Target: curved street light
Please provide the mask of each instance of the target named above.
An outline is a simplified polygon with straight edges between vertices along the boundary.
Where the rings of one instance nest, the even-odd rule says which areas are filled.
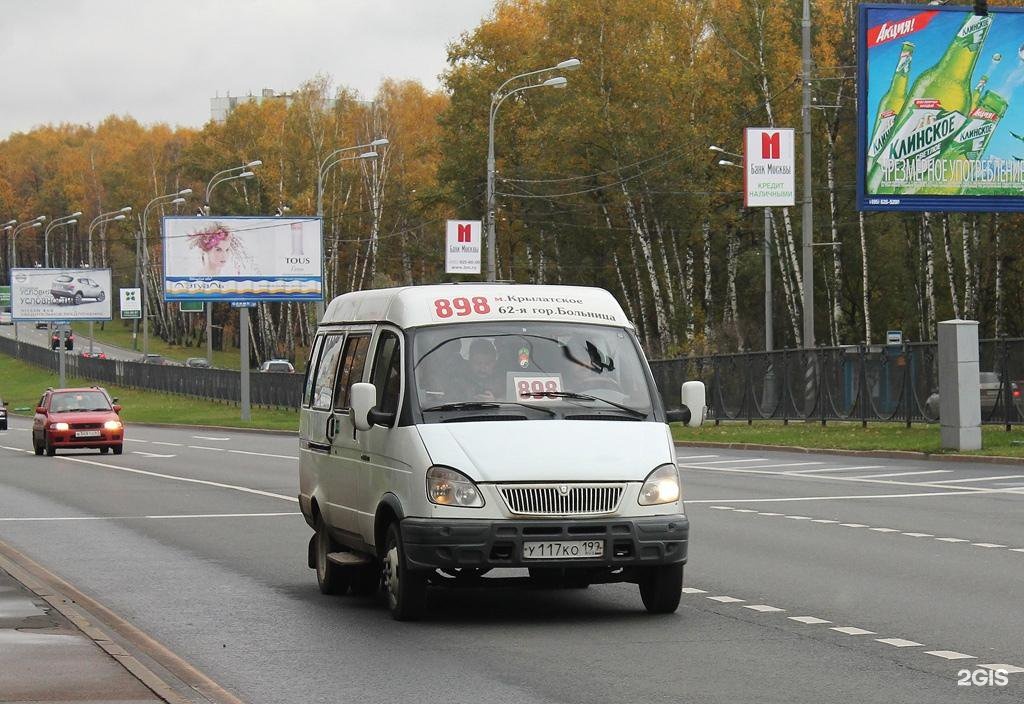
[[[77,218],[82,215],[82,211],[77,211],[68,215],[54,219],[46,227],[44,231],[44,267],[49,267],[49,251],[48,247],[49,233],[58,227],[66,226],[70,224],[77,223]]]
[[[138,266],[136,270],[137,277],[135,286],[139,287],[140,274],[148,271],[149,261],[148,236],[148,212],[155,204],[168,202],[175,205],[185,202],[184,196],[192,194],[192,188],[186,188],[178,191],[155,197],[146,205],[143,211],[142,225],[137,242],[137,258]],[[144,278],[141,283],[141,294],[143,329],[143,350],[144,356],[148,351],[148,314],[147,287]]]
[[[215,173],[208,182],[206,190],[203,209],[205,215],[209,216],[210,212],[210,199],[213,188],[223,182],[239,178],[248,178],[255,175],[249,170],[263,164],[262,160],[257,159],[237,167],[232,167]],[[235,175],[229,177],[229,174],[235,174]],[[244,172],[237,174],[234,172]]]
[[[323,184],[330,169],[337,164],[343,161],[372,158],[378,158],[375,148],[389,145],[389,140],[385,138],[378,138],[368,143],[341,148],[332,151],[318,166],[317,190],[317,217],[323,217]],[[338,154],[365,148],[371,148],[371,150],[355,157],[349,157],[334,159]]]
[[[507,91],[505,89],[516,81],[533,76],[554,71],[569,71],[577,69],[581,62],[576,58],[569,58],[549,67],[528,72],[511,77],[504,82],[492,93],[489,113],[488,136],[487,179],[487,281],[496,281],[495,185],[494,129],[497,112],[503,102],[513,95],[537,88],[564,88],[568,80],[563,76],[555,76],[538,83],[520,86]]]
[[[90,268],[94,267],[93,256],[93,233],[96,227],[102,224],[115,221],[124,221],[128,215],[132,210],[132,206],[126,206],[120,209],[99,214],[90,223],[88,230],[88,238],[87,261]]]

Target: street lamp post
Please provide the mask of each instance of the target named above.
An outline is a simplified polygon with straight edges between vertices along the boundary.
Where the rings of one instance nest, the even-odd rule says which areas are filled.
[[[46,227],[44,231],[44,267],[49,268],[49,250],[48,245],[50,232],[59,227],[71,225],[77,223],[77,218],[82,215],[82,211],[77,211],[68,215],[52,220]]]
[[[185,197],[192,193],[192,189],[186,188],[175,192],[158,196],[148,202],[143,211],[143,216],[139,235],[136,240],[137,250],[136,287],[140,287],[140,277],[141,279],[141,301],[143,329],[143,357],[148,353],[148,300],[145,274],[148,270],[149,260],[148,237],[148,211],[155,204],[168,202],[175,205],[185,202]],[[137,339],[137,335],[133,333],[133,340]],[[137,319],[134,324],[137,331]]]
[[[46,218],[44,214],[33,219],[20,224],[15,227],[10,237],[10,269],[16,268],[17,264],[16,257],[16,245],[17,235],[23,230],[41,227]],[[15,320],[14,324],[15,340],[19,340],[19,329],[18,324]]]
[[[522,86],[503,92],[510,85],[517,80],[553,71],[575,70],[582,63],[574,57],[553,66],[517,75],[505,81],[492,93],[489,113],[488,134],[487,178],[487,246],[488,250],[487,267],[487,281],[496,281],[495,183],[494,125],[499,107],[508,97],[531,89],[547,87],[564,88],[568,80],[562,76],[555,76],[539,83]]]
[[[10,233],[14,230],[18,223],[16,219],[12,219],[1,226],[2,230],[7,236],[9,239]],[[8,266],[6,268],[10,269],[11,265],[10,262],[8,262]]]
[[[262,165],[262,160],[253,160],[242,166],[229,168],[216,173],[207,184],[203,211],[207,218],[210,214],[210,200],[213,189],[218,185],[231,180],[252,178],[256,175],[249,169]],[[207,302],[205,306],[207,339],[207,361],[213,365],[212,322],[212,302]],[[245,317],[245,323],[248,323],[247,309],[242,309],[244,316],[240,315],[240,328],[242,322],[241,318]],[[248,368],[248,360],[244,361],[243,367]]]
[[[324,191],[324,182],[330,169],[340,162],[378,158],[377,147],[383,147],[389,145],[389,140],[385,138],[378,138],[369,143],[337,149],[330,153],[318,166],[317,185],[317,217],[322,219],[324,215],[323,197]],[[323,297],[316,303],[315,308],[317,323],[323,318],[325,307],[325,301]],[[342,153],[370,147],[371,150],[352,157],[337,157]],[[322,296],[327,292],[322,290]]]
[[[94,230],[98,225],[116,221],[124,221],[132,209],[131,206],[126,206],[118,210],[102,213],[94,218],[91,222],[88,229],[87,256],[88,268],[94,268],[93,253],[93,234]],[[89,355],[92,359],[94,348],[94,321],[89,320]]]

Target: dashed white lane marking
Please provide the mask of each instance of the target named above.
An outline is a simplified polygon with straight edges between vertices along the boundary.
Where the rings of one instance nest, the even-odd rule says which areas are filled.
[[[1024,553],[1024,548],[1011,548],[1010,551]]]
[[[172,458],[177,455],[171,454],[161,454],[153,453],[142,451],[132,451],[132,454],[135,454],[149,458]]]
[[[228,450],[229,453],[276,458],[293,460],[298,461],[299,457],[265,453],[237,450]]]
[[[961,543],[970,542],[966,539],[945,537],[940,537],[935,539],[938,541],[950,543]]]
[[[728,506],[716,506],[718,505],[714,506],[708,507],[715,510],[729,510],[727,511],[735,510],[734,507]]]
[[[861,470],[884,469],[884,466],[844,466],[842,467],[833,467],[816,469],[800,470],[789,471],[784,474],[803,475],[813,475],[819,473],[824,473]]]
[[[0,518],[1,522],[56,522],[79,521],[108,520],[151,519],[225,518],[262,517],[297,516],[302,514],[298,512],[271,512],[269,513],[235,513],[213,514],[194,514],[118,516],[86,516],[64,517],[10,517]]]
[[[869,530],[882,533],[890,533],[901,532],[896,529],[880,527],[873,528],[869,528]]]
[[[836,631],[848,635],[875,635],[874,632],[856,627],[831,627],[830,630]]]
[[[158,441],[151,441],[153,445],[170,446],[178,447],[182,446],[182,443],[178,443]]]
[[[940,480],[935,483],[944,484],[964,483],[979,482],[993,480],[1011,479],[1024,478],[1024,475],[1002,475],[1000,476],[994,476],[962,479],[944,480]]]
[[[708,459],[718,458],[720,455],[693,455],[685,456],[676,454],[676,458],[680,460]]]
[[[812,523],[827,524],[836,524],[840,521],[830,519],[812,519]]]
[[[881,638],[879,639],[874,639],[878,642],[900,648],[909,647],[918,647],[924,645],[910,640],[898,638]]]
[[[782,612],[786,610],[777,607],[766,605],[746,605],[742,608],[745,608],[760,612]]]
[[[795,520],[812,520],[810,516],[794,515],[786,515],[785,518]]]
[[[1006,545],[981,542],[976,543],[971,543],[971,545],[979,547],[988,548],[1006,548]]]
[[[799,616],[797,617],[787,617],[790,619],[804,624],[811,625],[827,624],[832,622],[827,620],[811,616]]]
[[[759,515],[764,516],[780,516],[785,515],[781,513],[769,512],[759,512]]]
[[[935,651],[925,651],[927,654],[942,658],[949,660],[972,659],[976,659],[975,656],[965,654],[954,651],[942,650],[937,650]]]
[[[207,450],[208,451],[224,452],[225,450],[224,448],[220,448],[203,446],[198,446],[188,445],[187,447],[191,449]]]
[[[840,523],[839,525],[843,527],[858,528],[864,528],[869,527],[865,524],[853,523]]]
[[[792,467],[816,465],[820,465],[825,463],[819,462],[797,462],[793,463],[773,464],[768,465],[758,466],[757,469],[767,469],[788,467]]]
[[[979,664],[978,667],[993,670],[1002,670],[1009,674],[1024,673],[1024,668],[1002,663],[998,664]]]
[[[739,603],[745,601],[745,600],[729,596],[711,596],[705,598],[723,603]]]
[[[919,538],[926,537],[934,537],[934,535],[925,533],[913,532],[904,532],[901,534],[906,536]]]
[[[757,462],[761,462],[768,461],[764,458],[752,458],[748,459],[728,459],[718,460],[710,462],[705,462],[701,464],[705,465],[713,465],[729,463],[738,463]]]
[[[929,471],[914,471],[893,473],[877,474],[861,476],[855,478],[866,479],[874,479],[892,477],[919,475],[942,473],[951,473],[952,470],[931,470]]]
[[[756,511],[752,509],[745,509],[737,508],[732,510],[737,513],[756,513]]]
[[[232,438],[228,437],[205,436],[199,435],[193,435],[192,437],[196,439],[214,441],[228,441]]]
[[[749,503],[790,502],[869,499],[873,500],[895,498],[932,498],[937,497],[994,494],[1021,494],[1019,489],[981,489],[973,488],[969,490],[929,492],[924,491],[911,493],[842,495],[811,496],[797,497],[767,498],[754,497],[748,498],[721,498],[698,500],[687,500],[687,504],[703,504],[710,503],[719,504],[724,502]],[[928,486],[923,483],[919,486]],[[876,480],[884,482],[889,480]]]
[[[125,442],[148,443],[149,441],[147,440],[129,437],[125,437],[124,440]]]
[[[686,594],[703,594],[707,592],[701,589],[688,587],[684,587],[681,591]]]

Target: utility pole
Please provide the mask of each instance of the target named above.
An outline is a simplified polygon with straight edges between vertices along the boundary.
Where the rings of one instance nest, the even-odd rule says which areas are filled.
[[[813,201],[811,163],[811,36],[810,0],[803,0],[802,37],[802,114],[803,148],[802,257],[803,293],[803,345],[806,350],[815,347],[814,319],[814,300],[813,233]]]

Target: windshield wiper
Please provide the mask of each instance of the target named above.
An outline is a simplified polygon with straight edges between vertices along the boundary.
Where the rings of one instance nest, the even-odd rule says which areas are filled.
[[[589,395],[576,392],[556,391],[545,391],[543,392],[534,392],[523,394],[527,396],[542,397],[562,398],[591,401],[600,401],[627,412],[641,418],[647,418],[648,412],[617,403],[604,398]]]
[[[428,407],[422,409],[423,412],[434,411],[479,410],[497,408],[504,405],[514,405],[537,411],[545,412],[552,416],[558,415],[554,410],[520,402],[492,401],[469,401],[465,402],[455,402],[442,404]]]

